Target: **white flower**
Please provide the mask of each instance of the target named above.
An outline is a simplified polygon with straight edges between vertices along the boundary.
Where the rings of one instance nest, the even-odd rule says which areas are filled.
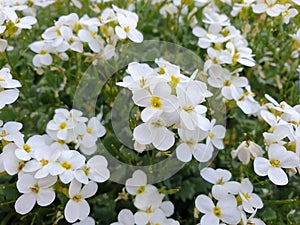
[[[46,144],[43,136],[37,135],[35,135],[31,137],[25,143],[23,139],[22,140],[21,142],[15,142],[17,146],[17,148],[15,151],[16,157],[20,159],[21,160],[27,161],[34,157],[34,153],[36,149],[43,148],[47,147],[47,144]]]
[[[90,212],[90,207],[88,203],[85,199],[88,198],[92,197],[97,191],[98,187],[96,183],[94,182],[90,182],[82,187],[82,186],[78,181],[74,180],[70,183],[69,190],[69,195],[70,199],[67,203],[65,207],[64,212],[65,217],[68,222],[72,223],[79,219],[79,220],[83,220],[87,218]]]
[[[52,168],[58,166],[57,158],[58,159],[61,153],[61,151],[60,150],[52,149],[50,147],[42,149],[40,148],[35,150],[34,159],[31,160],[27,162],[24,168],[23,167],[24,172],[35,172],[35,176],[34,174],[35,179],[40,179],[45,177],[49,175],[49,174],[54,175],[58,175],[56,174],[52,174],[53,171]]]
[[[17,122],[10,122],[12,121],[6,122],[3,126],[3,123],[0,119],[0,140],[2,140],[10,142],[21,142],[24,136],[24,135],[20,133],[20,129],[21,130],[23,126],[21,123]]]
[[[51,46],[51,42],[47,41],[36,41],[29,45],[29,48],[34,52],[38,54],[33,57],[33,65],[37,67],[48,66],[52,64],[53,60],[52,56],[49,54],[51,53],[55,52],[54,51],[53,47]]]
[[[15,151],[17,147],[14,143],[10,143],[3,148],[3,152],[0,154],[2,162],[1,163],[3,168],[2,170],[7,172],[8,174],[12,176],[18,173],[20,175],[25,165],[25,162],[17,158],[15,154]]]
[[[73,225],[95,225],[95,221],[92,217],[88,217],[84,219],[79,222],[74,223]]]
[[[132,91],[134,91],[133,92],[142,88],[146,88],[150,86],[151,82],[153,79],[155,72],[148,64],[142,63],[133,62],[128,65],[128,69],[125,71],[131,76],[126,76],[124,77],[122,82],[118,82],[117,85],[124,87],[126,87]]]
[[[174,133],[169,130],[166,126],[170,125],[166,119],[160,118],[153,118],[148,121],[149,122],[143,123],[141,124],[134,129],[133,134],[134,139],[140,143],[145,145],[153,143],[154,147],[156,148],[163,151],[167,150],[173,146],[175,142],[175,140]]]
[[[247,78],[238,76],[238,73],[231,73],[226,69],[223,68],[219,65],[214,65],[210,67],[209,72],[210,77],[209,75],[208,81],[209,85],[210,85],[216,88],[222,88],[221,90],[222,94],[226,99],[231,100],[233,99],[233,93],[243,94],[243,90],[242,87],[246,87],[248,85],[248,81]]]
[[[242,180],[241,184],[241,188],[239,194],[242,200],[242,205],[244,210],[249,213],[254,213],[256,209],[259,209],[263,207],[263,204],[260,198],[257,194],[253,193],[253,186],[249,180],[250,179],[246,178]]]
[[[17,184],[18,191],[23,194],[17,200],[15,204],[15,210],[22,215],[27,213],[31,211],[37,201],[37,205],[43,206],[47,206],[51,204],[54,200],[55,198],[55,193],[51,186],[56,183],[57,179],[56,177],[50,176],[44,178],[39,180],[36,180],[32,175],[28,174],[24,174],[18,179]]]
[[[53,118],[53,120],[49,121],[47,125],[47,133],[54,133],[58,139],[63,140],[69,142],[75,139],[74,135],[75,136],[73,128],[75,126],[73,121],[72,120],[68,120],[67,116],[61,113],[56,113]]]
[[[157,189],[152,185],[148,184],[147,183],[147,175],[141,170],[136,170],[133,174],[132,176],[133,177],[126,180],[125,187],[127,192],[132,195],[140,195],[149,191],[150,192],[154,192],[152,191]]]
[[[251,90],[251,88],[248,84],[248,86],[246,86],[246,91],[242,94],[241,95],[238,93],[232,93],[233,95],[233,97],[236,102],[238,106],[244,113],[249,115],[257,113],[260,108],[260,106],[258,102],[254,99],[254,94]]]
[[[248,140],[249,141],[244,141],[239,145],[237,149],[231,152],[232,157],[234,158],[237,156],[242,163],[244,164],[248,164],[250,160],[251,157],[255,157],[254,158],[262,156],[264,152],[260,146],[253,142]]]
[[[74,173],[75,171],[83,166],[85,162],[85,157],[78,152],[74,150],[69,150],[71,151],[63,151],[57,161],[59,163],[52,164],[51,167],[51,174],[59,175],[60,181],[66,184],[70,182],[74,179]]]
[[[200,176],[201,174],[202,178],[211,183],[214,184],[212,191],[213,196],[217,199],[221,199],[225,196],[228,196],[229,193],[233,194],[237,194],[240,190],[240,183],[239,183],[235,181],[228,181],[230,180],[232,175],[231,174],[228,170],[220,169],[215,169],[217,170],[208,167],[204,168],[200,171]]]
[[[18,18],[17,14],[16,13],[12,8],[8,7],[4,7],[2,10],[2,12],[6,15],[7,19],[13,23],[17,28],[24,29],[31,29],[33,24],[37,23],[37,22],[36,18],[31,16],[27,16],[22,18]]]
[[[288,178],[286,174],[282,168],[294,168],[298,166],[299,166],[300,161],[298,155],[293,152],[289,151],[287,151],[283,146],[276,144],[274,144],[269,147],[268,152],[268,158],[270,159],[266,159],[262,157],[257,157],[254,161],[254,171],[260,176],[264,176],[268,175],[268,176],[271,181],[272,182],[277,185],[286,185],[288,182]]]
[[[224,139],[226,131],[225,127],[221,125],[215,125],[216,121],[217,120],[213,119],[212,120],[210,123],[210,129],[209,127],[208,131],[204,131],[200,130],[206,135],[206,144],[209,145],[214,146],[218,149],[224,149],[223,139]]]
[[[78,33],[78,37],[79,37],[81,41],[88,43],[89,48],[94,52],[98,53],[104,48],[103,45],[103,41],[99,35],[97,35],[97,31],[95,30],[80,29]]]
[[[205,135],[197,129],[193,130],[194,131],[178,129],[178,133],[183,143],[180,144],[176,149],[176,155],[179,160],[183,162],[187,162],[191,161],[193,155],[197,161],[202,162],[207,162],[212,156],[212,152],[208,151],[210,149],[205,149],[205,145],[203,144],[197,143],[201,141],[205,138]],[[203,151],[203,149],[206,150],[206,151]]]
[[[280,13],[284,11],[284,5],[280,4],[275,4],[278,2],[275,0],[257,0],[257,4],[252,5],[253,12],[256,13],[262,13],[266,12],[269,16],[274,17],[276,17],[280,15]]]
[[[132,41],[137,43],[141,43],[143,40],[143,36],[141,32],[136,29],[138,20],[137,21],[136,17],[129,16],[125,16],[122,14],[117,13],[117,18],[120,26],[116,26],[115,29],[116,34],[117,34],[120,39],[126,39],[127,37]]]
[[[81,137],[80,145],[82,145],[86,147],[91,147],[96,144],[97,139],[103,136],[105,136],[104,135],[106,131],[104,127],[96,117],[92,117],[89,121],[87,125],[87,126],[84,124],[80,124],[82,125],[77,127],[80,129],[76,129],[77,133],[82,136]]]
[[[136,224],[134,222],[134,217],[132,212],[128,209],[123,209],[119,212],[118,217],[118,222],[115,222],[110,225],[132,225]]]
[[[75,171],[74,174],[75,179],[84,184],[87,184],[89,179],[93,181],[102,183],[109,179],[110,175],[110,172],[107,167],[108,163],[105,157],[100,155],[96,155],[91,158],[88,161],[85,165]]]
[[[288,24],[291,18],[295,17],[298,13],[297,9],[294,8],[290,8],[291,4],[287,4],[284,6],[285,8],[281,14],[283,17],[283,22],[286,24]]]
[[[202,130],[207,131],[210,127],[210,123],[208,119],[204,116],[207,110],[205,106],[199,104],[206,100],[201,96],[203,91],[200,87],[193,82],[190,82],[185,89],[182,85],[178,85],[176,89],[178,101],[180,107],[178,111],[180,119],[180,127],[186,129],[193,130],[198,127]],[[205,91],[206,87],[205,85],[204,89]]]
[[[267,145],[278,144],[276,143],[283,145],[286,143],[283,139],[291,134],[291,131],[289,125],[281,124],[280,124],[276,126],[271,130],[272,132],[273,133],[265,132],[263,134],[264,138]]]
[[[201,225],[219,225],[220,221],[220,220],[225,223],[232,224],[238,224],[241,218],[240,213],[237,207],[237,203],[234,197],[232,196],[228,196],[223,198],[218,201],[217,205],[215,205],[211,199],[205,195],[200,195],[196,198],[195,202],[196,208],[201,212],[205,214],[201,219]]]
[[[151,90],[151,94],[148,90],[142,89],[140,89],[134,92],[132,97],[135,104],[142,107],[147,107],[142,111],[141,116],[143,121],[146,122],[150,120],[151,118],[159,116],[164,112],[168,112],[171,113],[175,111],[178,107],[178,101],[176,97],[177,96],[171,95],[171,89],[169,85],[165,83],[159,83]]]

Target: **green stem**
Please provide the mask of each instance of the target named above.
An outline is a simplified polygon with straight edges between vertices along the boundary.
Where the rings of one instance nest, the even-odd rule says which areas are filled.
[[[299,198],[297,197],[293,199],[276,200],[264,200],[264,202],[266,205],[277,204],[288,204],[296,202],[300,202]]]

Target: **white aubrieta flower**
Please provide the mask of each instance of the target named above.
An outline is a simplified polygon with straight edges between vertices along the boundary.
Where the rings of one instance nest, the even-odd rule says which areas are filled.
[[[51,149],[48,145],[48,148],[42,149],[40,148],[35,151],[34,158],[26,163],[24,168],[23,169],[24,172],[30,173],[34,172],[34,178],[36,179],[40,179],[46,177],[50,174],[53,175],[57,175],[56,170],[52,170],[58,166],[57,158],[58,159],[61,153],[61,151],[56,149]]]
[[[74,172],[74,176],[76,180],[84,184],[87,184],[89,180],[101,183],[104,182],[109,179],[110,175],[110,172],[107,167],[108,163],[105,157],[100,155],[96,155],[89,159],[85,165],[75,171]]]
[[[242,88],[247,86],[248,84],[248,79],[244,77],[240,77],[239,78],[238,73],[231,73],[226,69],[222,68],[220,65],[215,65],[211,66],[208,72],[209,72],[209,76],[208,81],[209,85],[216,88],[221,88],[222,95],[227,99],[232,101],[234,93],[237,93],[242,96],[243,92],[244,92]]]
[[[44,137],[39,135],[35,135],[31,137],[25,143],[23,139],[22,140],[21,142],[15,142],[17,146],[15,153],[16,157],[20,159],[21,160],[27,161],[34,157],[34,153],[36,149],[43,148],[47,148],[47,144],[45,141]]]
[[[161,82],[163,83],[156,84],[150,94],[149,90],[142,89],[136,90],[138,91],[133,92],[133,97],[132,97],[135,104],[142,107],[145,107],[142,112],[141,115],[143,121],[146,122],[150,120],[152,118],[160,116],[163,112],[171,113],[178,109],[178,100],[175,95],[171,95],[171,87],[166,83]]]
[[[24,136],[20,131],[22,128],[23,126],[24,125],[18,122],[11,122],[13,121],[6,122],[3,126],[3,123],[0,119],[0,139],[1,141],[14,142],[18,142],[18,143],[22,142]]]
[[[134,220],[134,216],[132,212],[128,209],[123,209],[119,212],[118,217],[118,222],[115,222],[109,225],[133,225],[135,224]]]
[[[0,71],[0,109],[1,109],[6,105],[10,104],[16,101],[19,95],[19,90],[16,88],[21,87],[21,86],[20,82],[14,79],[13,78],[8,68],[2,68]]]
[[[260,198],[257,194],[253,193],[253,186],[249,179],[247,178],[246,178],[242,180],[239,195],[242,200],[242,206],[245,211],[249,213],[253,213],[257,210],[255,209],[259,209],[263,207],[263,204]]]
[[[276,17],[280,15],[285,9],[284,5],[280,4],[279,3],[278,5],[276,0],[256,0],[256,4],[253,4],[252,7],[254,13],[266,13],[270,16],[272,17]]]
[[[216,205],[213,202],[208,196],[204,195],[200,195],[196,198],[195,203],[196,207],[200,212],[205,214],[205,215],[201,217],[201,225],[219,225],[220,221],[221,221],[228,224],[238,224],[241,218],[240,213],[237,207],[237,203],[234,197],[232,196],[228,196],[224,197],[218,201]]]
[[[153,146],[159,150],[163,151],[167,150],[173,146],[175,142],[175,140],[174,133],[167,128],[167,126],[172,124],[173,123],[168,123],[167,118],[165,119],[156,117],[151,119],[147,122],[143,123],[136,127],[135,128],[133,132],[133,136],[135,140],[144,145],[153,144]]]
[[[84,219],[79,222],[74,223],[73,225],[95,225],[95,221],[92,217],[88,217]]]
[[[223,138],[224,140],[226,130],[224,126],[220,125],[215,125],[216,121],[217,120],[213,119],[212,120],[210,123],[210,128],[206,131],[199,130],[204,133],[206,137],[206,144],[207,146],[211,146],[210,148],[214,146],[218,149],[224,149]]]
[[[194,131],[178,129],[178,133],[180,137],[182,142],[176,149],[176,155],[179,160],[183,162],[188,162],[192,160],[193,155],[195,159],[200,162],[207,162],[212,156],[212,152],[208,151],[210,149],[205,149],[205,145],[200,143],[199,142],[203,140],[206,136],[201,132],[197,129],[193,130]],[[202,151],[204,148],[206,151]]]
[[[184,129],[195,130],[193,129],[199,128],[205,131],[209,130],[210,126],[209,120],[204,116],[207,111],[207,107],[200,105],[206,99],[201,97],[202,92],[205,95],[204,91],[206,87],[201,88],[192,81],[186,85],[188,87],[182,87],[182,85],[177,85],[176,90],[178,100],[179,104],[179,108],[178,111],[180,119],[179,126]]]
[[[8,21],[12,23],[13,23],[14,26],[20,29],[30,29],[33,27],[31,26],[37,23],[37,22],[36,18],[32,16],[27,16],[20,18],[18,17],[16,13],[13,9],[13,8],[8,7],[4,7],[2,10],[2,11],[5,15],[6,16]]]
[[[249,140],[245,141],[243,141],[237,148],[237,149],[231,152],[231,154],[233,158],[238,157],[239,160],[245,165],[249,163],[250,159],[251,158],[262,157],[264,152],[261,147],[257,144]]]
[[[22,172],[25,165],[25,162],[16,157],[15,151],[17,147],[14,143],[9,143],[11,144],[7,144],[3,149],[3,151],[0,155],[0,169],[2,166],[1,172],[2,172],[6,171],[8,174],[12,176],[16,174],[20,175],[24,172]]]
[[[70,182],[74,179],[74,174],[76,170],[84,166],[85,162],[85,157],[79,153],[80,152],[73,150],[69,150],[71,151],[64,151],[62,152],[57,160],[58,163],[55,163],[51,165],[51,173],[57,175],[59,175],[61,182],[66,184]]]
[[[148,192],[154,192],[152,191],[157,189],[152,185],[148,184],[147,183],[147,175],[141,170],[136,170],[133,174],[132,176],[133,177],[126,180],[125,187],[127,192],[132,195],[141,195]]]
[[[207,181],[213,184],[214,184],[212,191],[213,196],[217,199],[221,199],[225,196],[228,196],[229,193],[234,195],[239,193],[240,189],[240,183],[239,183],[235,181],[230,181],[232,175],[230,171],[223,169],[215,169],[208,167],[204,168],[200,171],[200,173],[201,177]]]
[[[268,176],[271,182],[272,182],[277,185],[285,185],[288,183],[288,179],[287,175],[284,171],[283,168],[294,168],[298,166],[299,166],[300,161],[299,157],[296,153],[289,151],[285,150],[287,149],[281,145],[277,144],[274,144],[269,147],[268,152],[268,159],[261,157],[257,157],[254,161],[254,172],[260,176]]]
[[[131,16],[126,16],[122,14],[118,13],[117,14],[117,19],[120,26],[116,26],[115,29],[116,34],[117,34],[120,39],[126,39],[127,37],[132,41],[137,43],[141,43],[143,40],[143,36],[141,32],[136,29],[137,27],[138,18]]]
[[[122,82],[118,82],[117,85],[128,88],[129,89],[134,92],[142,88],[148,88],[150,85],[155,73],[153,68],[151,68],[148,64],[142,63],[133,62],[128,65],[128,69],[125,71],[131,76],[126,76],[124,77]]]
[[[83,220],[87,218],[90,212],[90,207],[88,203],[85,199],[91,197],[96,194],[98,187],[96,183],[94,182],[90,182],[82,187],[81,183],[75,180],[73,180],[70,185],[69,188],[69,196],[70,200],[67,203],[65,207],[64,212],[65,217],[68,222],[72,223],[79,219],[79,220]]]
[[[51,204],[54,200],[55,198],[55,193],[51,186],[56,183],[57,179],[56,177],[50,176],[38,180],[34,178],[31,174],[24,174],[18,179],[17,184],[17,188],[20,193],[24,193],[17,200],[15,204],[15,210],[22,215],[27,213],[31,211],[36,203],[41,206],[47,206]]]

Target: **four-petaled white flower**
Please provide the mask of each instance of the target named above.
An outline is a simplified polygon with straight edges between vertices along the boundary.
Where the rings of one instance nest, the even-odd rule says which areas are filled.
[[[67,203],[65,207],[64,212],[65,217],[68,222],[72,223],[79,219],[79,220],[83,220],[87,218],[90,212],[90,207],[88,203],[85,199],[91,197],[96,194],[98,187],[96,183],[94,182],[90,182],[82,187],[81,183],[75,180],[73,180],[70,185],[69,188],[69,196],[70,200]]]
[[[288,183],[288,179],[287,175],[284,171],[283,168],[294,168],[298,166],[300,162],[299,157],[296,153],[289,151],[285,150],[287,149],[281,145],[277,144],[274,144],[269,147],[268,152],[268,159],[261,157],[257,157],[254,161],[254,171],[260,176],[265,176],[267,175],[271,181],[272,182],[277,185],[285,185]]]
[[[54,200],[55,198],[55,193],[51,186],[56,183],[57,179],[56,177],[50,176],[38,180],[34,178],[31,174],[24,174],[18,179],[17,184],[18,191],[23,194],[17,200],[15,204],[15,210],[22,215],[27,213],[30,212],[36,203],[41,206],[47,206],[51,204]]]
[[[242,200],[242,206],[245,211],[249,213],[253,213],[257,210],[255,209],[259,209],[263,207],[263,204],[260,198],[257,194],[253,193],[253,186],[249,179],[247,178],[246,178],[242,180],[239,195]]]
[[[208,196],[204,195],[200,195],[196,198],[195,202],[196,208],[201,212],[205,214],[201,219],[201,224],[206,225],[219,225],[220,221],[221,221],[228,224],[238,224],[241,218],[240,213],[237,207],[237,203],[234,197],[232,196],[227,196],[220,199],[216,205],[213,202]]]

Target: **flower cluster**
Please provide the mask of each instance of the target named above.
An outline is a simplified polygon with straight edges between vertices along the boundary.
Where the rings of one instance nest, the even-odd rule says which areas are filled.
[[[268,176],[273,183],[277,185],[285,185],[288,183],[288,179],[287,175],[284,171],[284,169],[289,169],[291,175],[297,173],[300,165],[299,150],[300,150],[299,143],[300,143],[299,136],[299,130],[300,132],[299,123],[300,119],[299,104],[293,107],[285,102],[278,103],[278,102],[268,95],[265,96],[270,102],[262,106],[258,115],[271,126],[268,131],[263,133],[264,141],[266,145],[266,152],[268,156],[267,159],[263,157],[264,152],[260,146],[249,140],[242,142],[238,148],[231,153],[233,157],[238,157],[244,164],[248,164],[250,160],[251,155],[254,159],[254,171],[260,176]]]
[[[19,17],[16,12],[22,10],[26,9],[26,6],[21,6],[23,5],[12,7],[14,6],[9,6],[3,5],[5,6],[0,6],[0,52],[4,52],[7,49],[8,45],[7,39],[9,39],[19,35],[23,28],[24,29],[32,29],[32,25],[36,24],[37,22],[36,18],[33,16],[29,16]]]
[[[18,80],[13,79],[11,73],[10,74],[10,69],[6,68],[2,68],[0,71],[0,109],[2,109],[6,105],[11,104],[16,101],[19,96],[19,91],[17,88],[22,86]]]
[[[254,217],[258,209],[262,209],[263,204],[259,196],[253,192],[253,186],[249,179],[247,178],[242,179],[241,183],[234,181],[230,181],[232,175],[230,171],[223,169],[214,169],[207,167],[200,171],[200,176],[213,185],[212,190],[212,199],[206,195],[202,194],[198,196],[195,201],[196,208],[202,213],[204,214],[201,218],[201,225],[219,225],[221,220],[221,224],[240,224],[244,225],[251,224],[264,225],[265,223],[259,219],[255,218]],[[247,214],[251,214],[248,218]]]
[[[59,187],[63,185],[69,185],[68,196],[69,200],[66,205],[64,212],[65,217],[68,222],[74,222],[77,220],[84,220],[89,215],[90,209],[89,205],[85,199],[94,195],[97,191],[97,182],[101,183],[105,181],[110,177],[110,173],[107,168],[108,164],[106,158],[100,155],[95,155],[88,159],[84,156],[94,154],[97,148],[96,143],[97,139],[105,134],[105,129],[98,119],[94,117],[89,120],[82,116],[82,112],[74,109],[69,111],[65,109],[57,109],[53,119],[47,124],[47,134],[43,135],[35,135],[24,141],[24,135],[20,133],[22,127],[22,123],[12,122],[5,123],[1,129],[1,138],[3,147],[3,151],[0,155],[0,164],[1,172],[7,172],[10,176],[18,174],[17,189],[22,195],[18,198],[15,204],[15,210],[21,214],[26,214],[31,211],[36,203],[40,206],[49,206],[55,199],[55,193],[60,191]],[[75,150],[79,149],[84,155]]]
[[[141,170],[137,170],[133,173],[132,178],[127,179],[125,186],[126,190],[130,195],[134,196],[134,206],[139,210],[134,214],[128,209],[122,209],[119,213],[118,218],[118,222],[113,223],[110,225],[142,225],[149,224],[154,225],[158,224],[179,225],[179,222],[169,218],[174,212],[174,206],[172,202],[168,201],[163,201],[165,195],[160,193],[157,188],[153,185],[147,183],[147,175]]]
[[[75,12],[68,15],[62,16],[55,22],[54,26],[47,28],[42,35],[43,40],[39,41],[36,41],[29,45],[30,49],[37,54],[33,57],[33,63],[35,67],[50,66],[53,62],[52,55],[56,55],[62,60],[68,60],[69,58],[67,51],[71,51],[81,53],[85,53],[91,57],[108,59],[114,56],[115,52],[115,47],[118,40],[122,40],[128,38],[135,42],[140,42],[143,40],[143,36],[141,32],[137,30],[138,16],[136,13],[121,9],[113,5],[113,8],[105,8],[99,17],[89,17],[87,14],[80,18]]]
[[[134,62],[129,64],[127,72],[130,76],[126,76],[118,85],[128,88],[133,92],[133,100],[136,105],[143,108],[141,115],[143,123],[134,128],[133,135],[135,140],[139,146],[138,151],[143,151],[146,145],[152,144],[158,150],[165,151],[171,148],[175,142],[175,138],[171,128],[176,128],[179,136],[182,142],[176,149],[176,154],[178,159],[184,162],[189,162],[193,155],[198,162],[207,162],[212,156],[215,147],[218,149],[223,149],[223,139],[225,135],[225,128],[220,125],[215,125],[216,121],[214,118],[210,122],[206,117],[207,107],[203,105],[207,98],[213,95],[208,89],[205,83],[195,79],[197,71],[190,77],[181,74],[180,67],[161,58],[154,61],[159,66],[156,68],[152,68],[147,64]],[[200,142],[206,139],[205,144]]]
[[[220,65],[235,65],[238,63],[246,66],[251,67],[255,66],[255,61],[253,58],[252,50],[248,47],[248,43],[246,39],[240,34],[242,33],[231,24],[229,18],[224,14],[220,14],[217,7],[209,5],[204,8],[203,11],[204,18],[202,20],[206,27],[195,26],[193,29],[193,34],[200,39],[198,39],[198,45],[200,48],[207,49],[207,54],[208,58],[204,65],[204,71],[207,71],[211,66],[215,64]]]

